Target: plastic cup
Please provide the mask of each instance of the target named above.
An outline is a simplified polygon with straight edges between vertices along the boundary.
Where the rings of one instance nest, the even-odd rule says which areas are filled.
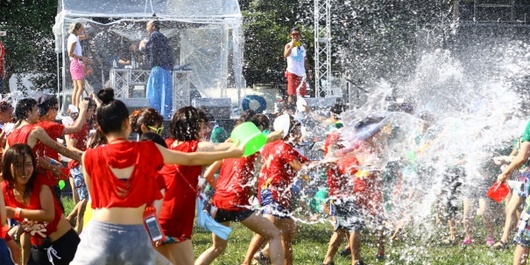
[[[503,182],[496,183],[491,186],[487,192],[487,196],[491,198],[493,200],[498,203],[502,201],[508,194],[509,192],[509,187]]]
[[[231,138],[234,142],[239,141],[239,144],[245,146],[243,156],[247,157],[257,152],[264,146],[267,141],[267,137],[256,127],[254,123],[250,122],[246,122],[241,124],[234,128],[231,134]]]

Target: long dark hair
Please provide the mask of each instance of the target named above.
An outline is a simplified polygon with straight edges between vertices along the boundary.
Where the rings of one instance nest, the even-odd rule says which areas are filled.
[[[121,132],[122,130],[123,122],[128,119],[129,112],[126,106],[123,102],[114,99],[114,90],[111,88],[106,88],[99,91],[98,90],[97,97],[101,100],[102,104],[97,108],[96,115],[96,119],[100,129],[102,133],[106,134],[116,132]]]
[[[22,171],[26,161],[26,156],[30,155],[34,169],[33,172],[28,181],[23,195],[25,199],[31,196],[31,192],[33,188],[36,177],[36,159],[30,146],[26,144],[14,144],[5,151],[3,155],[2,169],[3,179],[8,183],[7,187],[11,189],[15,187],[16,181],[16,177],[11,170],[12,164],[14,168],[18,175]]]
[[[171,121],[170,128],[170,137],[178,141],[182,141],[197,140],[200,138],[199,133],[200,127],[199,123],[200,119],[199,111],[195,108],[191,106],[181,108],[175,112]]]

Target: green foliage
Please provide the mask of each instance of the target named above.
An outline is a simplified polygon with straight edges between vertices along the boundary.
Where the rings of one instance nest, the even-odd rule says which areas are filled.
[[[37,73],[44,74],[35,81],[36,85],[35,89],[50,88],[56,88],[56,56],[54,50],[54,39],[52,31],[52,27],[54,23],[57,10],[57,0],[8,0],[0,2],[0,30],[7,31],[7,37],[0,37],[0,41],[4,43],[7,52],[6,59],[7,78],[16,73]]]

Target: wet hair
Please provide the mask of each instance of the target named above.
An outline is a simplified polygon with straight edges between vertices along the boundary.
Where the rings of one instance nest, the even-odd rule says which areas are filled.
[[[89,136],[86,143],[88,149],[93,149],[99,146],[107,143],[107,139],[103,133],[98,129],[96,129],[95,132],[90,135]]]
[[[4,101],[0,101],[0,112],[4,112],[10,109],[13,109],[13,106],[8,101],[2,100]]]
[[[290,120],[289,131],[285,138],[283,139],[288,139],[292,134],[294,132],[294,128],[298,126],[301,126],[301,123],[297,120],[291,115],[289,115]]]
[[[148,141],[146,140],[152,141],[157,144],[165,148],[169,148],[168,147],[166,143],[162,137],[156,133],[152,132],[147,132],[143,134],[142,134],[140,138],[140,141]]]
[[[240,116],[238,120],[236,122],[234,126],[237,126],[245,122],[253,121],[252,120],[253,116],[256,115],[255,111],[248,109],[250,110],[243,111]]]
[[[38,110],[41,117],[47,114],[51,108],[52,108],[57,105],[58,105],[58,100],[55,96],[48,94],[44,94],[38,98],[37,103]]]
[[[259,113],[260,114],[256,114],[253,116],[251,121],[259,128],[261,125],[264,130],[268,130],[270,126],[270,121],[268,117],[266,115]]]
[[[70,24],[68,32],[69,34],[73,34],[76,31],[80,29],[83,25],[81,22],[74,22]]]
[[[11,167],[13,164],[15,172],[18,172],[14,174],[20,174],[20,172],[24,170],[24,166],[26,161],[26,156],[29,156],[31,158],[34,169],[26,185],[26,188],[23,195],[24,198],[27,198],[31,196],[31,192],[36,179],[36,159],[30,146],[26,144],[14,144],[7,149],[3,154],[2,167],[2,172],[4,180],[8,183],[8,188],[14,188],[16,181],[16,177],[11,171]]]
[[[199,136],[200,124],[199,126],[200,118],[199,111],[195,108],[191,106],[181,108],[173,115],[170,126],[169,136],[175,140],[180,141],[198,140]]]
[[[16,105],[16,107],[14,113],[15,118],[19,121],[28,118],[28,112],[32,112],[33,107],[37,105],[37,101],[31,98],[26,98],[19,100]]]
[[[205,122],[214,122],[215,120],[214,116],[204,107],[201,107],[198,109],[199,113],[199,120]]]
[[[330,108],[330,112],[334,115],[334,118],[339,119],[339,115],[343,113],[346,109],[346,107],[343,103],[337,102]]]
[[[123,122],[129,118],[129,112],[126,106],[122,101],[114,99],[114,90],[111,88],[105,88],[97,92],[97,96],[101,101],[101,105],[97,108],[96,113],[96,120],[102,133],[104,134],[121,132],[123,128]]]
[[[142,125],[146,126],[157,126],[163,124],[163,117],[155,109],[151,108],[145,108],[136,110],[129,116],[129,120],[131,125],[131,131],[142,135],[141,127]]]

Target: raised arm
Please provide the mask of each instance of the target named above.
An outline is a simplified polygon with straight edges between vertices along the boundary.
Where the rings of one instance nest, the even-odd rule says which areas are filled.
[[[221,160],[225,158],[237,158],[242,156],[244,147],[242,145],[241,147],[233,146],[229,149],[225,151],[205,152],[200,152],[186,153],[177,151],[169,150],[161,146],[157,145],[158,148],[162,155],[164,159],[164,163],[169,164],[190,165],[207,165],[211,164],[216,161]]]
[[[33,137],[37,140],[41,142],[45,145],[55,150],[61,154],[77,161],[81,161],[81,159],[80,155],[68,149],[56,141],[49,137],[45,130],[39,127],[35,127],[31,132],[29,137]],[[30,141],[30,139],[28,139],[28,144]]]
[[[530,157],[530,142],[524,141],[526,142],[521,143],[521,146],[517,155],[506,168],[498,177],[498,181],[505,181],[513,171],[520,168],[523,164],[527,162],[529,157]]]
[[[83,100],[80,102],[79,109],[79,114],[73,125],[69,126],[65,126],[63,133],[64,135],[69,134],[80,132],[82,130],[83,126],[86,121],[86,113],[88,106],[88,100]]]

